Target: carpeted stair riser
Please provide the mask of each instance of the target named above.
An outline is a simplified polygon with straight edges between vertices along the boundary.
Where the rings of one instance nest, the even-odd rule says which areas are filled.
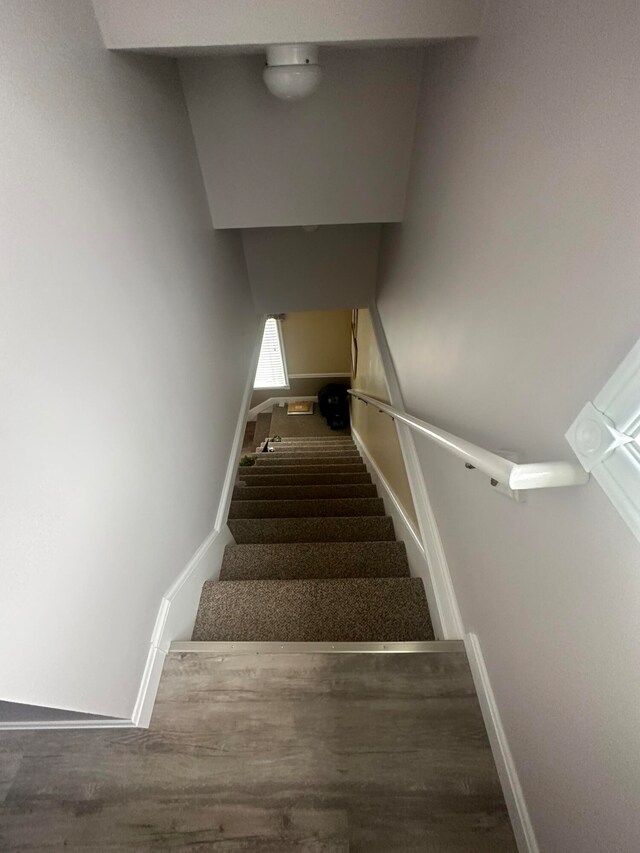
[[[321,458],[328,455],[332,455],[355,454],[360,453],[356,447],[336,447],[332,446],[318,450],[312,450],[293,448],[280,448],[261,454],[266,457],[273,458],[282,456],[311,457],[316,457]]]
[[[385,516],[365,517],[264,518],[242,519],[229,519],[228,526],[237,543],[328,542],[391,541],[395,539],[392,519]]]
[[[317,449],[283,447],[276,445],[271,445],[272,449],[268,453],[269,456],[294,455],[310,456],[315,455],[322,456],[326,454],[335,454],[339,455],[345,453],[357,453],[358,449],[354,446],[333,446]]]
[[[278,446],[289,445],[302,446],[306,445],[321,446],[326,446],[330,444],[337,444],[354,443],[353,437],[349,435],[343,435],[333,436],[311,436],[306,438],[298,437],[292,437],[282,436],[280,441],[273,441],[274,445]]]
[[[316,450],[320,452],[333,449],[353,449],[357,445],[351,440],[339,440],[334,441],[326,441],[321,444],[313,444],[305,442],[291,443],[279,442],[271,442],[270,445],[276,451],[298,452],[299,451]]]
[[[274,475],[295,474],[335,474],[342,473],[347,474],[366,473],[366,466],[362,463],[356,463],[352,464],[325,464],[301,465],[259,466],[255,465],[253,466],[239,467],[239,475],[242,479],[246,477],[251,478],[260,475],[268,476],[269,472]]]
[[[324,449],[355,446],[355,443],[350,436],[341,436],[335,439],[325,440],[318,438],[295,441],[289,441],[284,439],[280,442],[270,442],[270,446],[276,449],[305,450],[303,449],[316,449],[320,450]]]
[[[350,434],[328,432],[323,434],[304,436],[303,435],[299,436],[283,435],[281,437],[282,443],[328,442],[346,440],[353,440]]]
[[[281,449],[275,450],[265,453],[262,450],[256,451],[263,456],[267,456],[271,459],[276,458],[317,458],[321,459],[327,456],[346,456],[359,455],[359,451],[353,447],[351,448],[335,448],[319,450],[299,450]]]
[[[195,641],[213,641],[386,642],[432,640],[433,636],[422,580],[415,578],[343,578],[329,579],[206,582],[204,586],[193,634]]]
[[[344,453],[359,453],[358,449],[354,447],[347,447],[343,448],[330,448],[310,451],[285,448],[267,451],[270,457],[288,456],[292,456],[304,458],[320,458],[326,455],[341,455]],[[255,454],[263,454],[263,448],[256,448]]]
[[[299,456],[279,456],[275,454],[257,454],[255,461],[256,465],[261,466],[269,466],[324,465],[359,464],[363,463],[360,454],[350,454],[346,455],[338,454],[325,454],[321,456],[313,455],[309,457]]]
[[[410,577],[405,545],[401,542],[372,542],[261,544],[227,545],[225,551],[219,580],[253,580],[358,577]]]
[[[292,486],[315,485],[360,484],[371,484],[371,476],[367,471],[351,473],[306,473],[282,474],[280,470],[276,473],[265,473],[261,469],[252,476],[240,479],[240,485],[235,488],[250,488],[266,486]]]
[[[377,491],[374,484],[343,484],[284,486],[263,487],[247,486],[243,480],[243,484],[235,487],[232,496],[232,501],[257,500],[308,500],[332,498],[377,498]]]
[[[384,502],[379,498],[354,498],[338,499],[330,498],[328,499],[288,500],[252,500],[232,501],[229,512],[229,519],[272,519],[279,518],[352,517],[385,516]]]
[[[314,454],[308,457],[302,456],[280,456],[273,454],[259,454],[256,458],[256,465],[265,467],[280,466],[309,465],[309,464],[320,465],[351,464],[357,464],[362,462],[362,458],[358,453],[352,454],[327,454],[320,456]]]

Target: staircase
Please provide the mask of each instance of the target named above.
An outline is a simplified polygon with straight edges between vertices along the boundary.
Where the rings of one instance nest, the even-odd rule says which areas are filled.
[[[351,436],[329,434],[282,438],[271,453],[257,453],[254,467],[240,467],[227,522],[237,544],[226,547],[219,580],[204,583],[193,634],[193,641],[387,642],[433,640],[433,634],[422,579],[411,578],[404,543],[396,541],[392,523]],[[267,423],[258,425],[265,438],[269,435]]]

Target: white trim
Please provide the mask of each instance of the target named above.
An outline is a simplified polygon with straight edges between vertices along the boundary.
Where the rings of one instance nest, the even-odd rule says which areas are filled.
[[[464,627],[438,527],[415,446],[414,438],[409,428],[396,423],[396,428],[417,518],[421,541],[426,557],[433,599],[432,618],[440,624],[442,639],[463,639]],[[374,304],[369,309],[375,336],[385,375],[390,403],[399,408],[405,408],[397,376],[378,310]]]
[[[310,379],[333,378],[351,378],[351,372],[322,372],[320,373],[289,373],[289,379]]]
[[[148,656],[133,712],[131,724],[136,727],[148,727],[150,722],[164,663],[165,653],[159,648],[153,645],[149,649]],[[170,603],[163,599],[160,610],[165,610],[165,622]]]
[[[465,653],[464,641],[453,641],[412,641],[379,643],[381,642],[280,642],[276,641],[242,642],[207,641],[175,642],[171,644],[170,653],[211,653],[223,655],[260,654],[302,654],[335,653],[341,654],[360,653]]]
[[[27,722],[9,721],[4,721],[0,722],[0,731],[36,730],[69,729],[90,729],[135,728],[135,724],[130,719],[116,718],[111,719],[105,718],[104,720],[98,719],[75,719],[48,721],[44,720]]]
[[[259,404],[248,410],[246,421],[255,421],[259,414],[272,408],[276,405],[297,401],[308,401],[317,402],[317,395],[307,396],[301,396],[285,396],[271,397]]]
[[[465,645],[475,687],[504,795],[518,849],[522,853],[539,853],[539,849],[514,761],[511,753],[478,639],[475,633],[468,633],[465,637]]]

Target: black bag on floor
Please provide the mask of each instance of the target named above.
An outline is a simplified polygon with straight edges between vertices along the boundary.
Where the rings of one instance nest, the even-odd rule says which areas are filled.
[[[320,389],[318,393],[318,401],[320,414],[326,419],[328,424],[332,430],[346,429],[349,425],[349,407],[347,390],[346,386],[335,384],[327,384]]]

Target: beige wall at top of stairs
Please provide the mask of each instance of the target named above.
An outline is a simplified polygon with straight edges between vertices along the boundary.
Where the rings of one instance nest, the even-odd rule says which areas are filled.
[[[352,424],[368,454],[376,465],[414,526],[418,526],[417,517],[401,447],[394,421],[387,415],[379,412],[375,407],[352,398],[351,409]],[[369,309],[360,309],[358,313],[356,340],[358,352],[357,370],[352,379],[352,387],[385,402],[389,403],[389,388]]]

